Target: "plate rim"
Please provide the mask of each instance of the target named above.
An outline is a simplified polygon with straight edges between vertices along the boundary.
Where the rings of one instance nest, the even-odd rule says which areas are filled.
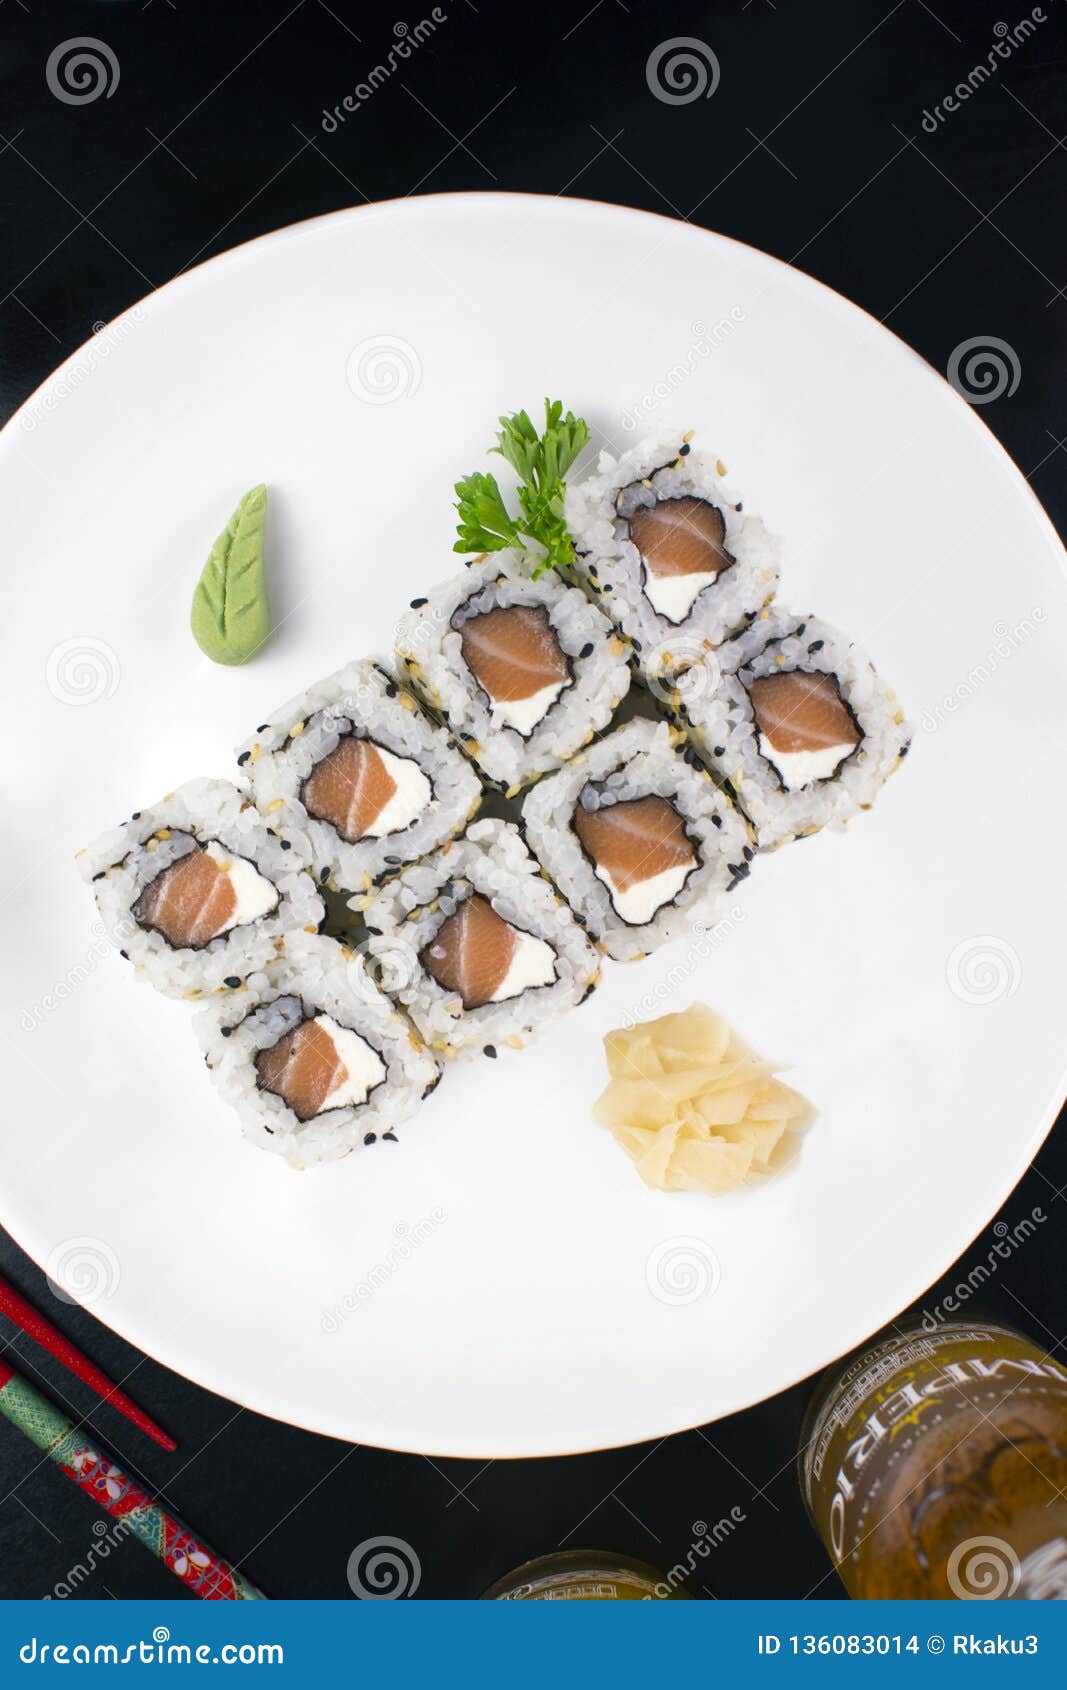
[[[1067,1093],[1067,1054],[1060,1078],[1005,1180],[975,1226],[969,1220],[954,1230],[947,1255],[938,1249],[939,1266],[929,1279],[922,1267],[921,1283],[883,1312],[874,1327],[850,1325],[851,1337],[844,1347],[820,1354],[819,1362],[779,1384],[768,1395],[753,1397],[742,1388],[709,1422],[703,1418],[681,1425],[668,1420],[648,1429],[633,1428],[625,1435],[589,1442],[581,1435],[538,1439],[534,1448],[496,1447],[454,1436],[432,1444],[392,1441],[370,1412],[365,1424],[374,1428],[370,1436],[338,1428],[330,1415],[294,1417],[291,1404],[274,1408],[246,1400],[256,1394],[245,1385],[236,1391],[205,1376],[203,1366],[191,1361],[179,1341],[172,1350],[181,1360],[165,1360],[166,1344],[138,1333],[145,1319],[131,1310],[128,1317],[98,1306],[84,1311],[158,1365],[248,1412],[333,1440],[391,1451],[460,1459],[524,1460],[593,1453],[661,1440],[745,1411],[814,1377],[876,1333],[900,1311],[922,1296],[986,1227],[1025,1174],[1055,1124]],[[344,206],[254,235],[183,270],[112,317],[101,332],[110,331],[137,312],[162,310],[171,298],[259,248],[282,245],[334,224],[400,212],[426,204],[479,208],[489,214],[520,202],[538,212],[594,215],[668,227],[716,243],[724,243],[821,293],[836,311],[859,314],[868,329],[888,337],[944,389],[952,393],[960,415],[966,413],[975,434],[1009,472],[1015,487],[1024,493],[1067,579],[1067,555],[1060,535],[1026,476],[982,416],[923,354],[863,306],[804,269],[737,237],[643,208],[583,197],[503,190],[432,192]],[[79,344],[21,403],[0,430],[0,455],[15,436],[23,414],[51,390],[93,343],[93,336]],[[21,1213],[11,1222],[8,1193],[0,1191],[0,1223],[43,1273],[43,1248],[35,1239],[32,1218]]]

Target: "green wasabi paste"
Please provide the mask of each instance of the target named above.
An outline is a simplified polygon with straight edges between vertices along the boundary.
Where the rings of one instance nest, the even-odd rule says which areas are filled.
[[[238,666],[252,657],[267,640],[271,625],[269,602],[265,580],[263,550],[267,489],[259,484],[243,496],[227,526],[214,545],[194,592],[190,620],[192,633],[201,650],[215,663]]]

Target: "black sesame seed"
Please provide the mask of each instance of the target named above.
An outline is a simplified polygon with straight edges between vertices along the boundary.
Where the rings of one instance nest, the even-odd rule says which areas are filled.
[[[910,752],[910,742],[903,745],[900,750],[899,754],[902,759],[904,757]]]
[[[227,1038],[231,1036],[233,1029],[230,1027],[223,1027],[220,1029],[222,1037]]]
[[[364,1145],[370,1145],[377,1142],[377,1135],[373,1132],[369,1132],[364,1135],[363,1141]]]
[[[819,639],[808,645],[808,653],[812,654],[823,648],[826,641]]]
[[[720,829],[723,825],[723,820],[721,816],[717,814],[713,814],[711,818],[714,826]]]
[[[395,1143],[398,1142],[397,1136],[394,1132],[390,1131],[383,1134],[382,1137],[383,1141]]]
[[[328,867],[321,870],[319,874],[319,880],[320,884],[324,885],[328,882],[331,870]]]
[[[679,448],[679,457],[684,457],[690,454],[691,448],[690,444],[684,442]]]
[[[636,638],[631,641],[634,652],[639,653],[643,650],[642,643]]]
[[[132,812],[131,820],[136,821],[141,818],[142,812]]]
[[[426,597],[416,597],[410,601],[410,608],[415,609],[419,608],[425,605],[428,601]]]
[[[270,1136],[274,1136],[274,1129],[265,1122],[262,1123],[265,1132]]]
[[[94,874],[92,878],[94,882],[104,878],[105,871],[100,871]]]
[[[497,1055],[496,1048],[492,1045],[486,1045],[483,1049],[483,1054],[490,1059],[496,1059]]]
[[[743,849],[743,854],[746,862],[750,862],[754,854],[753,849],[746,845]]]
[[[743,509],[743,505],[740,501],[735,505],[735,509],[739,514]]]
[[[291,841],[283,839],[279,840],[280,847],[283,851],[287,851],[292,848]]]
[[[592,655],[594,648],[593,642],[587,642],[581,649],[579,654],[580,658],[587,658]]]
[[[604,583],[601,589],[604,594],[612,593],[613,589],[610,583]]]
[[[392,699],[397,696],[397,688],[395,683],[389,682],[387,685],[385,690],[388,697]]]
[[[725,746],[717,746],[713,748],[713,755],[718,758],[725,755]]]
[[[262,733],[266,731],[269,727],[269,723],[262,723],[257,728],[257,733]]]
[[[242,984],[239,976],[230,976],[225,978],[224,983],[229,989],[236,989]]]
[[[124,950],[120,950],[120,955],[124,960],[129,960],[128,952]]]
[[[387,855],[384,860],[386,864],[395,866],[401,864],[403,860],[402,856],[392,855]]]
[[[801,637],[805,631],[806,627],[806,622],[801,622],[796,629],[796,637]]]
[[[245,751],[238,756],[237,760],[238,766],[243,766],[249,759],[251,754],[249,751]]]

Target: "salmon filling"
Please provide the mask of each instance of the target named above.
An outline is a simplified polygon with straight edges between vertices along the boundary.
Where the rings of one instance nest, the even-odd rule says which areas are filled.
[[[256,1054],[255,1064],[261,1088],[278,1096],[302,1123],[327,1110],[363,1104],[372,1088],[385,1077],[385,1067],[376,1051],[356,1033],[339,1025],[325,1014],[304,1021],[273,1046]]]
[[[310,815],[329,823],[346,843],[355,843],[366,837],[378,837],[407,827],[423,811],[431,796],[430,783],[414,760],[398,757],[368,740],[347,734],[330,754],[318,763],[302,786],[301,799]]]
[[[832,777],[860,743],[861,733],[854,717],[842,699],[836,678],[832,675],[795,670],[757,678],[748,687],[762,755],[772,764],[786,789],[795,790],[817,780]]]
[[[442,987],[459,995],[466,1011],[515,996],[532,987],[549,984],[556,978],[555,959],[551,946],[505,921],[484,897],[473,893],[443,924],[419,957],[423,967]]]
[[[675,898],[699,860],[680,817],[668,800],[656,795],[588,809],[580,802],[574,812],[573,827],[598,876],[608,888],[616,912],[630,924],[641,925],[649,921],[658,909]]]
[[[722,510],[707,501],[689,495],[636,509],[629,519],[630,536],[641,556],[645,571],[645,593],[658,613],[675,622],[685,619],[699,593],[735,561],[725,546],[726,525]]]
[[[544,607],[518,605],[493,609],[465,620],[460,627],[462,656],[475,679],[505,723],[526,735],[542,718],[571,679],[569,665]]]
[[[233,928],[271,913],[279,904],[279,891],[245,859],[232,855],[214,840],[182,856],[147,885],[134,905],[132,913],[141,926],[158,931],[174,949],[199,948]]]

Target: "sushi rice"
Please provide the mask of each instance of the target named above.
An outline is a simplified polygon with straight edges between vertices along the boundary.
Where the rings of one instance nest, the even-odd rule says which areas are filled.
[[[676,673],[698,660],[774,596],[779,577],[779,545],[759,517],[745,513],[737,493],[722,483],[723,466],[704,452],[691,451],[687,436],[674,434],[641,443],[617,459],[603,452],[595,475],[566,489],[565,515],[576,549],[576,565],[600,605],[632,643],[638,672],[647,680]],[[630,535],[629,520],[635,512],[679,499],[695,499],[715,507],[725,522],[724,546],[734,561],[699,591],[678,621],[658,611],[649,596],[646,566]]]
[[[496,1047],[520,1048],[558,1015],[584,1001],[599,980],[599,959],[571,912],[539,870],[514,823],[486,818],[474,822],[463,837],[392,880],[363,912],[372,937],[367,941],[367,960],[384,987],[404,1006],[431,1050],[446,1058],[498,1053]],[[554,979],[498,1001],[467,1009],[460,994],[438,983],[421,959],[446,923],[472,895],[485,899],[504,922],[552,953]]]
[[[239,750],[238,757],[259,808],[273,827],[311,862],[318,880],[334,890],[364,891],[457,834],[478,809],[483,794],[469,763],[405,688],[381,664],[359,659],[319,682],[273,714]],[[424,800],[408,824],[377,836],[368,833],[351,843],[330,821],[310,813],[305,803],[307,780],[349,735],[365,740],[406,769],[421,774]]]
[[[398,627],[397,653],[419,694],[444,721],[487,784],[512,795],[547,772],[556,770],[606,724],[629,688],[628,647],[605,617],[577,586],[567,585],[553,569],[534,580],[528,561],[519,552],[499,552],[483,558],[412,605]],[[500,709],[480,685],[462,655],[463,625],[473,617],[516,606],[544,609],[571,678],[526,735],[507,723]]]
[[[302,851],[283,842],[259,814],[247,795],[225,780],[195,779],[99,838],[77,855],[80,873],[91,885],[105,929],[113,943],[158,991],[174,998],[195,998],[229,988],[274,959],[294,934],[316,930],[326,913]],[[151,884],[200,846],[206,848],[273,907],[199,946],[174,947],[160,930],[143,924],[133,910]]]
[[[303,934],[292,939],[283,961],[274,963],[197,1015],[193,1024],[214,1082],[223,1099],[237,1110],[245,1137],[299,1168],[338,1159],[362,1145],[378,1142],[411,1116],[440,1077],[439,1067],[422,1046],[404,1015],[373,983],[360,957],[326,936]],[[360,1104],[330,1109],[303,1121],[281,1097],[261,1086],[255,1059],[295,1030],[304,1020],[324,1015],[342,1031],[356,1034],[377,1057],[382,1076]]]
[[[679,677],[673,706],[695,749],[736,798],[753,825],[760,847],[772,847],[827,826],[841,826],[871,804],[908,749],[909,730],[896,697],[861,649],[833,627],[815,617],[772,606],[717,651],[717,662]],[[794,672],[832,677],[859,734],[859,743],[833,773],[789,791],[777,767],[766,754],[748,688],[755,679]]]
[[[637,961],[697,923],[713,921],[719,897],[748,874],[753,841],[748,825],[691,752],[684,755],[684,736],[664,722],[636,719],[601,740],[527,795],[522,809],[528,845],[602,949],[617,961]],[[597,808],[654,797],[665,799],[680,817],[697,862],[679,891],[646,922],[632,925],[618,913],[611,894],[576,835],[573,818],[584,794],[586,806]]]

